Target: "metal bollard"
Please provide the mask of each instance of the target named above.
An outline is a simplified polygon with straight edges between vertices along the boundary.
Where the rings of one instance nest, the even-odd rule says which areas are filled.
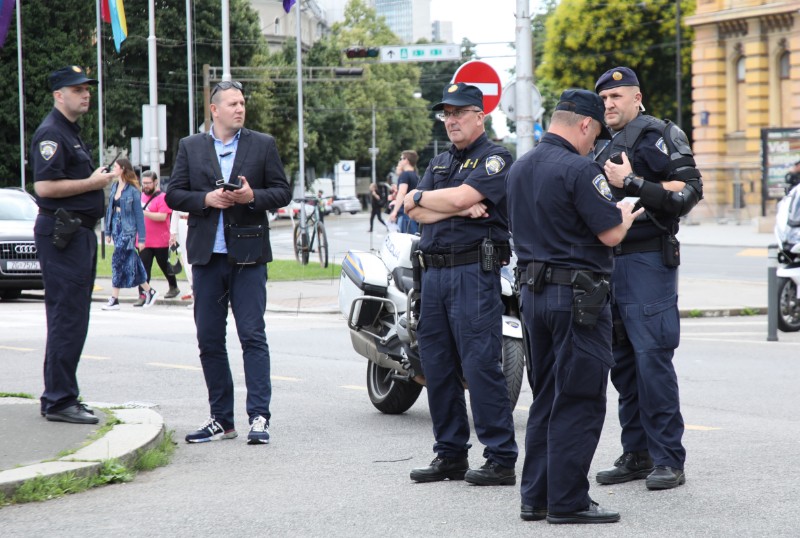
[[[778,256],[778,245],[771,243],[768,247],[767,274],[768,282],[768,310],[767,314],[768,328],[767,341],[778,341],[777,330],[778,311],[779,307],[777,292],[777,278]]]

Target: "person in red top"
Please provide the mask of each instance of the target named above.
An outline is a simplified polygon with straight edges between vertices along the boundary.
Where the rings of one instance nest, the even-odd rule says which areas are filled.
[[[170,231],[170,219],[172,211],[165,202],[165,194],[159,190],[159,183],[157,175],[154,171],[149,170],[142,173],[142,189],[141,202],[144,215],[146,234],[145,248],[141,250],[139,254],[147,274],[147,282],[150,282],[153,258],[157,261],[159,267],[167,279],[170,288],[163,297],[170,298],[177,297],[180,291],[177,285],[176,276],[170,273],[168,262]],[[143,306],[145,297],[142,288],[139,289],[140,297],[135,306]]]

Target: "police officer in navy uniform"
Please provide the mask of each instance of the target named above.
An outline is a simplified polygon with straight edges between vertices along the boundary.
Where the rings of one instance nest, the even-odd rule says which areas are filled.
[[[515,465],[518,454],[508,388],[502,369],[502,305],[499,269],[509,258],[505,179],[512,157],[506,149],[489,141],[484,129],[483,95],[477,87],[459,83],[444,88],[442,101],[433,107],[443,121],[452,144],[449,150],[433,158],[417,188],[405,195],[404,204],[407,215],[423,225],[419,248],[422,268],[421,310],[417,335],[433,425],[435,458],[428,467],[412,469],[411,479],[418,482],[464,479],[476,485],[512,485],[516,483]],[[464,392],[466,383],[470,391],[470,402],[477,437],[484,446],[485,465],[478,469],[469,469],[468,456],[470,432]]]
[[[34,187],[39,211],[34,227],[36,245],[44,279],[47,334],[44,367],[44,391],[41,397],[41,413],[50,421],[91,424],[97,423],[98,419],[89,408],[80,402],[76,371],[88,331],[90,307],[96,269],[97,239],[94,228],[104,212],[104,188],[113,180],[113,175],[102,168],[94,169],[89,149],[80,137],[79,118],[90,109],[90,86],[97,84],[97,80],[89,78],[84,69],[78,66],[69,66],[50,73],[49,84],[54,100],[54,107],[33,135],[30,156],[33,166]]]
[[[550,126],[537,148],[518,159],[509,172],[507,191],[510,221],[520,274],[522,311],[529,348],[529,381],[535,396],[527,423],[521,491],[521,518],[525,520],[547,520],[551,523],[609,523],[619,521],[620,513],[602,508],[589,497],[588,473],[605,418],[608,372],[613,363],[611,347],[611,317],[608,279],[613,267],[612,247],[620,242],[641,209],[633,213],[633,204],[615,202],[601,168],[588,157],[597,138],[611,138],[603,123],[603,102],[589,90],[570,89],[563,92],[552,116]]]
[[[600,484],[613,484],[646,478],[646,487],[651,490],[670,489],[685,483],[684,465],[686,453],[682,443],[684,425],[680,410],[678,383],[672,360],[680,335],[679,313],[677,305],[677,269],[680,259],[677,238],[679,218],[687,214],[702,198],[702,182],[685,134],[674,124],[643,114],[642,96],[636,74],[628,67],[617,67],[606,72],[598,79],[595,90],[605,102],[605,119],[614,140],[597,150],[596,161],[603,166],[616,199],[627,196],[637,197],[646,211],[634,224],[623,242],[615,249],[616,261],[612,279],[615,365],[611,372],[611,379],[619,394],[619,414],[623,452],[611,468],[598,472],[596,478]]]

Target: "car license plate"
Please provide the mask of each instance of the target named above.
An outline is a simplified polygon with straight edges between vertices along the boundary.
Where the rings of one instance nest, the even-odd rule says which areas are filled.
[[[40,271],[40,264],[38,260],[32,261],[7,261],[7,270],[26,271]]]

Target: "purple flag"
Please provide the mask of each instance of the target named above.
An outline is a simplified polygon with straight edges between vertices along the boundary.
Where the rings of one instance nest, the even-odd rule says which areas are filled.
[[[296,0],[283,0],[283,6],[286,13],[290,13],[291,7],[295,4]]]
[[[9,29],[15,2],[15,0],[0,0],[0,48],[3,48]],[[285,6],[288,0],[284,0],[284,4]]]

